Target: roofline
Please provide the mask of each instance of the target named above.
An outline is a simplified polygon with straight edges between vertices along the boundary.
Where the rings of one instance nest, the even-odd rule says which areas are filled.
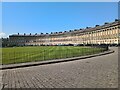
[[[82,33],[87,32],[94,31],[107,28],[110,27],[118,25],[120,25],[120,20],[116,21],[109,23],[103,25],[90,28],[82,29],[81,30],[77,29],[77,31],[70,31],[72,32],[69,31],[60,33],[58,32],[59,33],[47,34],[37,34],[31,35],[33,34],[29,35],[19,35],[17,34],[9,35],[9,37],[14,37],[12,36],[19,37],[36,37],[36,36],[40,37],[49,36],[53,36],[64,35],[69,34]]]

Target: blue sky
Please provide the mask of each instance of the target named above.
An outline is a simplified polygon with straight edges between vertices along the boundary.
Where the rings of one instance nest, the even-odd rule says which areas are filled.
[[[42,32],[45,33],[55,32],[64,31],[66,30],[67,31],[76,29],[85,28],[88,26],[93,27],[97,24],[101,24],[100,25],[104,24],[104,22],[110,22],[114,21],[114,19],[118,18],[118,3],[116,2],[75,2],[44,2],[6,2],[2,3],[2,32],[6,34],[6,36],[13,34],[17,34],[19,32],[20,34],[27,33],[27,34],[31,33],[33,34],[38,33],[38,34]]]

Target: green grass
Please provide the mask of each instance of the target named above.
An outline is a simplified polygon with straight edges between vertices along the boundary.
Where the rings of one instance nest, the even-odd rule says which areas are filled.
[[[2,48],[2,64],[8,64],[19,63],[26,62],[39,61],[48,60],[55,59],[59,59],[71,57],[75,57],[79,56],[88,55],[101,52],[103,50],[102,48],[98,48],[84,47],[76,46],[78,47],[70,46],[34,46],[30,47],[14,47],[6,48]]]

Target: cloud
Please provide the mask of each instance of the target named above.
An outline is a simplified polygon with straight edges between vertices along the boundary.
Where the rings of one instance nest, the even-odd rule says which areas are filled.
[[[4,32],[0,32],[0,38],[6,37],[6,34]]]

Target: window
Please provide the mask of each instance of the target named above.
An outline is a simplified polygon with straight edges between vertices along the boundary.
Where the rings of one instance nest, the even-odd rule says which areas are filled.
[[[116,30],[118,27],[115,27]]]

